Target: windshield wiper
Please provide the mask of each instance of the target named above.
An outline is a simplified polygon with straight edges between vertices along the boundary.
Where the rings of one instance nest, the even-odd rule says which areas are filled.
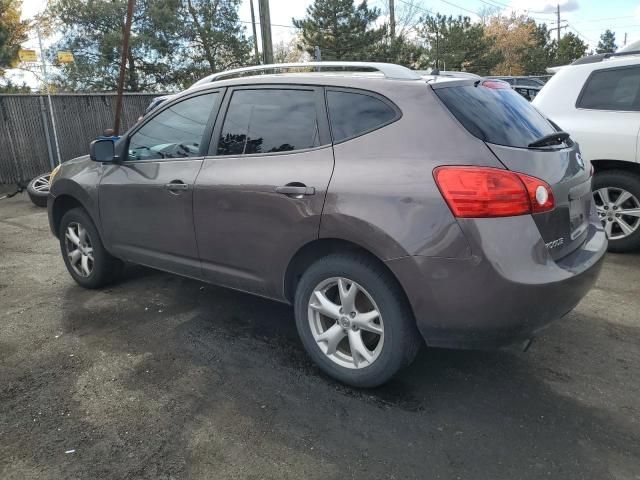
[[[536,140],[528,145],[529,148],[534,148],[561,144],[569,138],[569,133],[563,131],[559,131],[548,135],[546,135]]]

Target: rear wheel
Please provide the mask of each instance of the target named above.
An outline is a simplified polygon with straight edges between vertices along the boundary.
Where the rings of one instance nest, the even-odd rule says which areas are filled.
[[[319,260],[304,273],[296,290],[295,311],[298,331],[307,352],[325,373],[347,384],[362,387],[375,387],[387,381],[404,366],[412,361],[422,342],[416,328],[412,313],[402,292],[393,278],[378,264],[365,256],[350,254],[333,254]]]
[[[114,281],[122,271],[123,265],[122,261],[112,256],[106,251],[96,228],[88,214],[81,208],[74,208],[65,213],[61,221],[59,229],[59,236],[61,251],[67,269],[74,280],[80,285],[86,288],[99,288]]]
[[[609,251],[616,252],[626,252],[640,248],[640,176],[632,172],[620,170],[601,171],[595,175],[593,186],[593,193],[597,211],[609,239]]]

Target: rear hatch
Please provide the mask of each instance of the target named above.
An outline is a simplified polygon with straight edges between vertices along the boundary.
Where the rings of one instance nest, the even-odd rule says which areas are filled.
[[[550,211],[532,215],[550,254],[556,260],[567,255],[579,247],[586,238],[592,199],[590,167],[583,162],[577,144],[559,133],[559,128],[551,123],[506,83],[494,80],[481,80],[435,84],[431,86],[441,101],[470,133],[482,140],[507,169],[533,176],[545,181],[552,189],[556,207]]]

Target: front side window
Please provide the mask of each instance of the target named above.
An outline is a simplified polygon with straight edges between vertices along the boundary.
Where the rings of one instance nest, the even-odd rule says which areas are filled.
[[[213,108],[218,100],[220,93],[216,92],[192,97],[170,106],[151,119],[132,135],[129,144],[128,160],[168,159],[177,158],[196,157],[200,155],[200,146],[204,132]]]
[[[281,152],[312,148],[320,145],[316,105],[316,94],[314,90],[283,89],[249,89],[233,91],[219,140],[217,155],[238,155]]]
[[[578,101],[577,108],[603,110],[632,111],[640,111],[640,67],[631,67],[597,71],[590,76]]]
[[[327,91],[327,100],[333,141],[338,142],[370,131],[390,123],[397,118],[397,113],[393,108],[383,101],[370,95],[351,92],[337,91]]]

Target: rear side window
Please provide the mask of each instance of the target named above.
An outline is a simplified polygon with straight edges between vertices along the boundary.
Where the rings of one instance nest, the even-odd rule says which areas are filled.
[[[234,92],[229,104],[218,145],[217,155],[237,155],[279,152],[304,149],[319,146],[319,134],[316,107],[316,93],[312,90],[259,89],[255,90],[238,90]]]
[[[366,94],[330,90],[326,92],[333,142],[338,142],[370,131],[381,127],[395,120],[398,115],[396,110],[382,100]]]
[[[489,88],[477,83],[472,85],[440,88],[433,89],[445,105],[470,133],[480,139],[489,143],[508,146],[525,148],[531,143],[545,136],[556,132],[552,125],[524,98],[511,88]]]
[[[633,111],[640,111],[640,67],[629,67],[616,69],[597,71],[590,76],[577,103],[578,108],[602,110]]]

